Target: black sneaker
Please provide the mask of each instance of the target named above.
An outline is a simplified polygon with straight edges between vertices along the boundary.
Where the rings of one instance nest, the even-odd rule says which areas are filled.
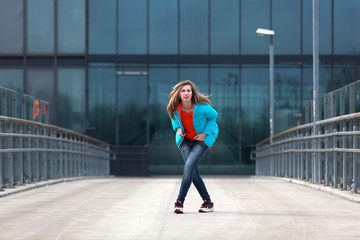
[[[180,201],[176,201],[175,204],[175,208],[174,213],[181,214],[183,213],[183,203]]]
[[[199,212],[213,212],[214,210],[214,206],[213,202],[212,202],[208,200],[204,200],[204,202],[201,206],[199,210]]]

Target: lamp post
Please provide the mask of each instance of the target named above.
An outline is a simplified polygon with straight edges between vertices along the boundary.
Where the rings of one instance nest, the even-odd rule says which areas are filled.
[[[270,53],[270,65],[269,69],[270,75],[270,144],[272,144],[272,140],[274,132],[274,54],[273,37],[275,33],[273,30],[259,28],[256,30],[256,34],[260,36],[270,36],[270,49],[269,47]]]

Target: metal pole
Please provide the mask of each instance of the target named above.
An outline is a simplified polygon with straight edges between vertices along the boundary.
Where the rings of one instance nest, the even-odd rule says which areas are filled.
[[[273,39],[273,35],[271,35],[270,38],[270,80],[270,144],[272,144],[272,140],[274,132],[274,50]]]
[[[315,123],[319,120],[318,98],[319,86],[319,37],[318,32],[319,34],[318,12],[318,0],[313,0],[313,124],[314,122],[313,131],[313,135],[317,135],[317,128]],[[318,154],[314,153],[313,154],[313,158],[314,168],[319,167],[318,164],[314,164],[319,161],[318,156]],[[318,170],[314,169],[313,174],[316,174],[312,177],[315,182],[320,182],[316,175],[317,171]],[[313,140],[313,149],[317,148],[316,147],[316,141],[318,140]]]

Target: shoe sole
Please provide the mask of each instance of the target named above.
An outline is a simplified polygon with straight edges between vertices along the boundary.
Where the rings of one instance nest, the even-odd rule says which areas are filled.
[[[205,208],[200,208],[199,211],[201,213],[214,212],[214,209],[213,208],[209,209]]]
[[[183,213],[183,209],[181,208],[175,208],[174,213],[178,214],[182,214]]]

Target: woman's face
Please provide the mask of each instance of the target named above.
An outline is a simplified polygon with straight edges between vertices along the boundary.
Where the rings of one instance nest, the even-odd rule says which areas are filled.
[[[191,85],[184,85],[181,89],[181,93],[180,98],[181,96],[181,101],[186,102],[191,101],[192,97],[192,90]]]

